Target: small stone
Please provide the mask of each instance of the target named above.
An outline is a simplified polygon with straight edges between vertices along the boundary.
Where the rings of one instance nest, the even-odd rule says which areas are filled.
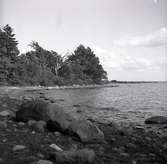
[[[23,122],[19,122],[18,125],[23,126],[26,124]]]
[[[43,154],[39,153],[36,155],[40,158],[44,158],[45,156]]]
[[[0,111],[0,116],[6,117],[10,116],[10,112],[9,112],[5,110],[1,112]]]
[[[54,131],[55,136],[57,137],[61,136],[61,133],[56,131],[55,133]]]
[[[129,154],[127,153],[120,153],[121,156],[127,158],[129,157]]]
[[[0,128],[7,128],[7,124],[6,121],[0,121]]]
[[[6,138],[1,141],[5,143],[7,140]]]
[[[33,164],[53,164],[53,162],[46,160],[41,160],[37,161],[32,163]]]
[[[135,126],[136,129],[144,129],[144,127],[140,125]]]
[[[34,123],[34,130],[38,131],[39,132],[44,132],[45,131],[46,123],[47,122],[40,120],[42,121],[38,121],[35,125]]]
[[[30,132],[33,134],[35,134],[35,131]]]
[[[15,124],[12,125],[15,127],[17,127],[17,125]]]
[[[13,147],[13,151],[16,151],[23,150],[27,147],[26,146],[22,145],[16,145]]]
[[[28,126],[32,126],[37,122],[34,120],[30,120],[27,122]]]
[[[48,146],[56,150],[57,151],[62,152],[63,151],[60,147],[55,144],[50,144],[52,145]]]

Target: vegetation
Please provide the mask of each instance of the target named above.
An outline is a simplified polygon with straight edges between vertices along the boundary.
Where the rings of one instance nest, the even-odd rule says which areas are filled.
[[[74,52],[65,59],[60,55],[57,52],[53,51],[46,50],[39,45],[38,42],[31,42],[30,46],[32,50],[23,54],[20,54],[18,48],[18,43],[15,38],[15,34],[13,34],[13,29],[8,25],[0,29],[0,85],[36,85],[47,86],[60,85],[64,85],[81,84],[79,85],[88,84],[101,84],[102,82],[107,80],[107,74],[104,70],[98,59],[92,50],[88,47],[86,48],[82,45],[76,48]]]

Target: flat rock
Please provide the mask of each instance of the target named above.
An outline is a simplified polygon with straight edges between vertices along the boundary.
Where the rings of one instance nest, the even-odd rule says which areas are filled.
[[[52,164],[54,163],[48,160],[40,160],[32,163],[33,164]]]
[[[51,154],[51,158],[56,162],[54,163],[65,164],[72,164],[76,163],[81,164],[89,164],[94,163],[95,159],[95,154],[93,150],[87,149],[79,149],[81,150],[66,151],[60,152],[56,152]]]
[[[22,145],[16,145],[13,147],[13,151],[17,151],[22,150],[26,148],[26,146]]]
[[[167,124],[167,117],[163,116],[155,116],[151,117],[145,120],[145,123],[148,124]]]
[[[0,116],[5,117],[6,117],[10,116],[10,112],[5,110],[0,112]]]
[[[57,151],[62,152],[63,151],[60,147],[55,144],[52,144],[48,147],[50,147]]]

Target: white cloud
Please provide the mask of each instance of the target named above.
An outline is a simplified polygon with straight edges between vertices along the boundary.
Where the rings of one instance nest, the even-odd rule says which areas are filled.
[[[153,1],[156,5],[158,2],[158,0],[153,0]]]
[[[155,33],[147,34],[146,36],[142,36],[130,37],[124,38],[114,41],[114,45],[117,46],[149,46],[153,47],[156,46],[160,46],[167,45],[167,28],[165,27],[163,27],[157,31],[153,32]]]
[[[139,58],[132,57],[126,54],[122,54],[119,52],[114,50],[114,49],[111,51],[105,50],[101,48],[97,47],[93,47],[93,49],[95,53],[99,58],[101,63],[106,70],[110,69],[114,69],[133,70],[141,70],[146,69],[150,67],[151,67],[151,62],[147,59],[141,57]]]

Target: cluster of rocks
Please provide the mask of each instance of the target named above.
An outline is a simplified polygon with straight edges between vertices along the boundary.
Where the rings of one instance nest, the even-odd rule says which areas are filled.
[[[96,125],[89,121],[85,119],[74,118],[70,113],[66,113],[61,107],[55,104],[51,104],[45,101],[37,100],[32,100],[30,101],[26,101],[21,104],[15,114],[14,120],[20,125],[28,125],[32,132],[36,132],[43,133],[47,131],[59,133],[59,132],[70,136],[75,139],[76,139],[83,143],[100,143],[104,141],[104,134]],[[70,163],[68,164],[77,163],[93,163],[95,159],[95,152],[92,150],[87,148],[83,149],[65,150],[65,151],[55,144],[51,144],[50,146],[54,151],[50,154],[50,158],[55,162],[60,163]],[[13,151],[19,151],[27,148],[25,145],[16,145],[13,147]],[[0,112],[0,117],[10,117],[11,115],[9,111],[5,110]],[[53,162],[45,160],[41,160],[34,163],[43,164],[51,163]],[[6,121],[0,121],[0,127],[6,128],[7,126]]]
[[[17,106],[18,108],[14,113],[9,110],[2,110],[0,113],[0,118],[12,118],[17,126],[27,126],[31,130],[32,134],[38,133],[43,134],[50,132],[50,133],[54,133],[55,137],[63,134],[69,136],[73,139],[78,141],[84,144],[101,144],[105,146],[106,150],[102,150],[105,148],[102,146],[99,151],[103,152],[108,151],[113,154],[117,153],[119,154],[119,158],[128,159],[132,158],[131,154],[131,150],[136,151],[139,149],[138,142],[144,145],[152,144],[154,138],[147,135],[143,137],[142,135],[138,137],[138,132],[142,133],[144,129],[142,126],[135,126],[136,131],[133,135],[134,129],[129,127],[123,130],[115,124],[108,125],[113,128],[108,128],[110,129],[105,128],[103,132],[100,129],[96,124],[88,120],[75,117],[61,107],[54,103],[49,103],[46,101],[27,99]],[[75,147],[71,149],[64,150],[61,146],[59,146],[55,143],[50,143],[49,147],[51,151],[47,157],[46,157],[41,154],[38,155],[42,158],[39,160],[34,160],[33,164],[51,164],[55,163],[62,164],[74,164],[72,163],[90,164],[95,162],[97,157],[94,150],[90,148],[81,148]],[[145,120],[145,124],[156,124],[158,125],[163,124],[167,124],[167,117],[161,116],[155,116]],[[29,148],[23,144],[15,144],[12,149],[13,152],[20,152]],[[0,124],[0,128],[7,128],[8,123],[7,119],[1,119]],[[104,134],[110,133],[114,129],[116,129],[116,134],[115,132],[108,136],[104,138]],[[139,153],[139,158],[147,158],[146,154]],[[115,157],[109,157],[106,153],[104,160],[110,160]],[[150,158],[156,158],[156,154],[152,153],[149,153]],[[162,146],[163,151],[167,150],[164,143]],[[113,145],[112,150],[109,144]],[[4,139],[3,142],[7,142]],[[128,143],[120,143],[122,142],[126,142]],[[158,153],[159,147],[157,151]],[[0,157],[0,161],[2,160]],[[135,159],[133,162],[135,163]]]

